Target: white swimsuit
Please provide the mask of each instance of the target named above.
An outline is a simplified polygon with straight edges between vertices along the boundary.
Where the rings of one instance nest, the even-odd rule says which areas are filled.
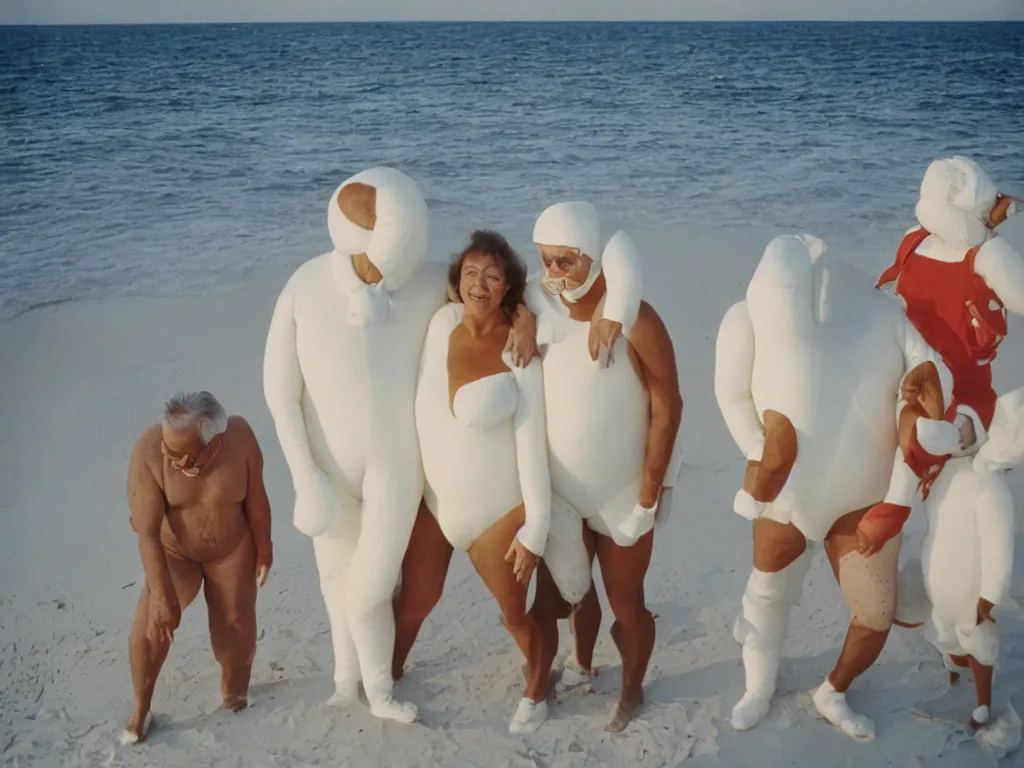
[[[502,357],[511,370],[484,377],[461,386],[449,407],[448,359],[450,335],[462,321],[463,305],[452,302],[438,311],[431,320],[422,356],[415,403],[415,413],[426,482],[424,498],[449,542],[457,549],[467,550],[484,531],[513,509],[524,503],[526,521],[516,537],[534,554],[543,555],[550,522],[551,496],[547,461],[541,362],[535,359],[524,369],[513,368],[507,354]]]

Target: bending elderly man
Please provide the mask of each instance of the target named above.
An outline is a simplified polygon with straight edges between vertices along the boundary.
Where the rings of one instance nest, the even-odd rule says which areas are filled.
[[[242,417],[230,417],[209,391],[175,396],[166,404],[163,422],[148,428],[138,440],[131,454],[127,489],[132,525],[138,536],[145,581],[130,636],[130,658],[136,705],[123,733],[122,743],[140,742],[147,735],[153,691],[183,612],[203,587],[209,615],[209,631],[214,654],[222,669],[222,696],[225,707],[236,712],[245,708],[256,643],[256,591],[265,581],[272,562],[271,515],[262,475],[262,453],[252,429]]]

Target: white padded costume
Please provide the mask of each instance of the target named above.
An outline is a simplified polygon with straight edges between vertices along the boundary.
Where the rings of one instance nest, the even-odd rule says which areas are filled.
[[[770,409],[789,417],[798,435],[797,459],[779,497],[754,513],[782,523],[792,523],[812,542],[822,542],[838,518],[877,502],[885,494],[894,462],[903,462],[897,451],[897,433],[893,410],[903,376],[923,361],[935,362],[948,403],[952,382],[948,370],[908,321],[898,301],[872,290],[835,292],[824,264],[825,243],[811,236],[783,236],[770,242],[749,284],[745,301],[732,305],[723,318],[716,343],[715,394],[728,429],[746,460],[760,460],[764,446],[763,412]],[[732,712],[734,728],[750,728],[766,714],[774,692],[790,608],[798,602],[810,559],[809,551],[777,574],[753,570],[743,597],[743,612],[736,625],[735,636],[742,644],[747,693]],[[855,715],[846,705],[844,696],[824,688],[818,691],[834,722],[851,735],[866,739],[874,732],[869,720]]]
[[[264,365],[265,395],[295,488],[294,525],[312,539],[334,645],[336,700],[354,699],[360,677],[374,713],[405,720],[415,716],[415,708],[392,701],[391,667],[394,627],[391,601],[422,493],[422,468],[417,446],[413,403],[420,355],[427,324],[446,296],[445,268],[423,266],[427,237],[427,208],[416,183],[395,169],[375,168],[355,175],[342,184],[360,182],[376,188],[376,224],[372,233],[355,226],[342,215],[334,192],[328,207],[328,225],[335,249],[298,267],[279,295],[268,333]],[[365,285],[355,272],[351,256],[364,252],[384,276],[379,286]]]
[[[716,344],[715,395],[730,433],[746,459],[759,460],[764,446],[763,411],[771,409],[787,416],[798,433],[798,458],[780,495],[763,512],[768,519],[794,524],[809,540],[820,542],[842,515],[876,503],[885,494],[898,443],[893,408],[903,376],[922,362],[935,362],[946,403],[950,401],[952,380],[947,368],[907,320],[898,301],[873,291],[854,292],[835,302],[824,293],[829,281],[821,257],[825,245],[815,238],[783,236],[769,243],[748,287],[746,301],[733,305],[723,317]]]
[[[644,466],[649,418],[649,398],[627,354],[628,336],[638,314],[643,288],[635,245],[623,231],[615,233],[599,256],[600,232],[597,211],[588,203],[576,201],[552,205],[539,217],[534,230],[534,243],[577,248],[593,261],[585,286],[591,287],[602,269],[606,272],[607,293],[604,302],[603,317],[623,323],[623,334],[616,342],[613,366],[604,367],[591,359],[588,349],[589,323],[572,320],[563,301],[546,293],[537,279],[529,281],[526,294],[528,307],[538,316],[538,342],[544,344],[544,380],[551,482],[556,497],[564,500],[597,532],[610,537],[622,546],[631,546],[654,525],[653,514],[645,516],[644,523],[626,534],[619,528],[637,508]],[[662,485],[672,488],[682,465],[679,436]],[[566,301],[582,298],[578,291]]]
[[[977,604],[981,597],[998,606],[1009,597],[1011,583],[1015,537],[1014,499],[1009,487],[1001,476],[1004,471],[1024,461],[1024,389],[1018,389],[999,398],[988,440],[976,456],[951,459],[933,486],[924,505],[928,521],[928,529],[922,549],[922,564],[925,586],[933,609],[924,633],[943,655],[969,655],[985,666],[994,666],[998,652],[997,625],[989,621],[977,625]]]
[[[449,406],[448,358],[450,335],[462,321],[464,306],[453,302],[439,310],[430,322],[423,353],[415,404],[416,420],[426,481],[424,497],[447,539],[456,549],[466,550],[484,531],[517,506],[525,504],[525,522],[516,536],[532,553],[542,557],[548,535],[551,510],[550,483],[547,463],[541,364],[536,357],[524,370],[513,367],[508,351],[503,358],[510,369],[462,385]]]

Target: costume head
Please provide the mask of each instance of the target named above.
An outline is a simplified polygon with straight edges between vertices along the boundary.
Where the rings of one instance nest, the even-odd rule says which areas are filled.
[[[933,161],[927,170],[921,183],[920,198],[916,207],[916,215],[921,226],[953,248],[970,248],[981,245],[988,239],[990,231],[989,215],[997,201],[998,190],[987,174],[973,161],[966,157],[957,156]]]
[[[535,223],[532,241],[539,246],[554,246],[574,249],[590,259],[590,269],[585,281],[576,287],[568,287],[558,281],[547,281],[544,288],[560,294],[568,301],[577,302],[590,291],[601,272],[601,240],[600,221],[596,208],[586,201],[569,201],[555,204],[544,210]]]
[[[415,274],[425,258],[428,232],[428,220],[426,203],[416,182],[400,171],[387,167],[377,167],[357,173],[341,184],[331,197],[328,209],[328,226],[335,252],[346,257],[364,253],[383,276],[382,287],[389,292],[399,289]],[[340,192],[351,185],[363,185],[356,198],[363,208],[371,208],[373,227],[368,229],[349,219],[342,210],[339,201]]]
[[[746,298],[752,317],[769,319],[773,318],[779,322],[786,319],[805,327],[825,319],[825,311],[828,274],[819,261],[828,248],[824,241],[812,235],[806,234],[801,236],[788,235],[776,237],[767,246],[748,286]]]

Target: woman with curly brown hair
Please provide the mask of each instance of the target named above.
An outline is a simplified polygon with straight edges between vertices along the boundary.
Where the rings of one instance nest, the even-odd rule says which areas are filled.
[[[510,732],[533,732],[546,719],[549,676],[557,645],[557,626],[526,611],[527,589],[539,558],[543,555],[551,524],[552,503],[548,465],[541,361],[535,357],[524,369],[513,366],[505,349],[513,316],[522,301],[527,271],[519,256],[499,233],[478,230],[452,264],[449,273],[450,303],[435,314],[428,329],[419,374],[415,410],[426,481],[425,506],[420,509],[402,569],[402,590],[396,601],[396,637],[393,675],[400,678],[407,655],[423,622],[440,597],[454,548],[467,551],[477,572],[500,605],[503,621],[526,657],[526,691],[510,723]]]

